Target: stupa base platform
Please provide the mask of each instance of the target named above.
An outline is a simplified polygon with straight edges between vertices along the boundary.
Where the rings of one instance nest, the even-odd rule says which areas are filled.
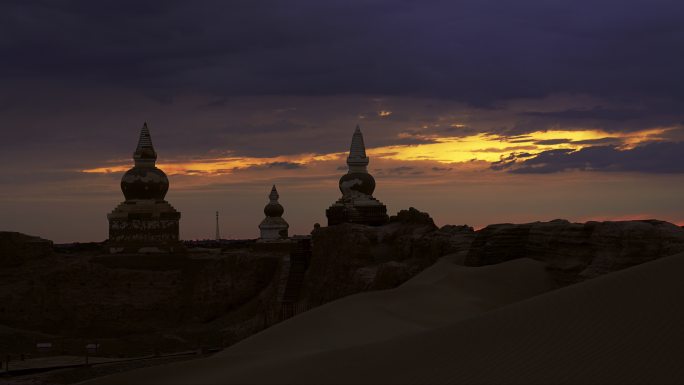
[[[260,237],[257,242],[272,241],[282,241],[288,239],[288,232],[289,226],[283,218],[279,217],[266,217],[259,226],[260,232]]]
[[[109,225],[109,239],[107,243],[107,248],[110,253],[168,253],[183,252],[185,248],[179,239],[179,227],[180,213],[165,201],[145,200],[135,200],[121,203],[117,208],[108,215]]]
[[[328,226],[346,223],[353,223],[374,226],[380,226],[388,223],[389,219],[386,206],[372,197],[361,202],[347,202],[340,200],[326,210],[326,215],[328,219]]]

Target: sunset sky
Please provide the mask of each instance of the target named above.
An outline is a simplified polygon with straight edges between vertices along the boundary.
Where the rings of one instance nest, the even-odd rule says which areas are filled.
[[[292,234],[308,234],[316,222],[326,225],[325,209],[339,197],[338,180],[346,171],[345,159],[355,126],[361,125],[370,158],[369,172],[377,179],[375,197],[387,205],[390,215],[412,206],[429,213],[439,225],[466,224],[479,228],[492,223],[563,219],[574,221],[657,218],[684,225],[684,1],[559,1],[555,0],[391,1],[387,0],[227,1],[14,1],[0,2],[0,230],[18,231],[62,242],[104,240],[107,236],[107,215],[123,198],[118,181],[130,166],[142,123],[147,121],[158,156],[157,166],[168,174],[171,186],[166,198],[181,214],[182,239],[213,238],[215,210],[220,211],[223,238],[255,238],[272,183],[277,185]]]

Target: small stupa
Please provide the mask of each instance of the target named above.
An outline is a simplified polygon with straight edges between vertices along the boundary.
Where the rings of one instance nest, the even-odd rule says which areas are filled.
[[[288,233],[289,225],[282,217],[284,210],[283,206],[278,202],[279,196],[275,185],[274,184],[269,195],[269,202],[264,209],[264,213],[266,216],[259,226],[260,232],[260,236],[259,241],[278,241],[288,239]]]
[[[340,177],[339,188],[342,193],[342,197],[326,210],[329,226],[347,222],[377,226],[387,223],[389,219],[385,205],[372,196],[376,185],[373,176],[368,173],[367,167],[369,163],[369,159],[366,155],[364,140],[358,124],[353,135],[348,158],[347,157],[348,173]]]
[[[153,146],[147,123],[141,129],[138,144],[133,156],[134,162],[134,167],[128,170],[121,179],[121,187],[125,200],[107,215],[109,223],[109,239],[107,245],[110,253],[178,252],[183,250],[183,246],[179,241],[179,222],[181,214],[164,199],[169,187],[169,181],[165,173],[155,166],[157,154]]]

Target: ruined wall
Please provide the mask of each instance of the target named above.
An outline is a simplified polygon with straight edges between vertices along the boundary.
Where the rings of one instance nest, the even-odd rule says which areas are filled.
[[[277,256],[257,256],[238,252],[231,255],[184,256],[163,254],[155,255],[110,255],[94,256],[56,255],[52,261],[37,262],[11,271],[2,271],[4,278],[0,283],[0,324],[25,329],[70,336],[119,336],[140,333],[154,333],[194,324],[204,324],[228,315],[258,297],[274,280],[280,261]]]

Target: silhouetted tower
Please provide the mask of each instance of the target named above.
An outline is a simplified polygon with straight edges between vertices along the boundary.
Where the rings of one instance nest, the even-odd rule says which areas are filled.
[[[348,158],[347,157],[348,173],[340,177],[339,188],[342,193],[342,197],[326,210],[329,226],[347,222],[371,225],[381,225],[389,222],[386,206],[372,196],[375,189],[375,180],[368,172],[367,167],[369,163],[369,159],[366,154],[364,140],[359,126],[357,125],[353,135]]]
[[[134,167],[128,170],[121,179],[121,188],[126,200],[117,206],[111,213],[107,215],[109,223],[109,233],[108,248],[111,253],[128,252],[174,252],[184,250],[179,240],[179,222],[181,214],[177,211],[164,199],[169,187],[169,181],[165,173],[156,167],[157,154],[153,146],[148,126],[145,122],[141,130],[137,147],[133,155]]]
[[[216,211],[216,241],[220,241],[221,237],[220,238],[219,223],[219,213],[220,212]]]

